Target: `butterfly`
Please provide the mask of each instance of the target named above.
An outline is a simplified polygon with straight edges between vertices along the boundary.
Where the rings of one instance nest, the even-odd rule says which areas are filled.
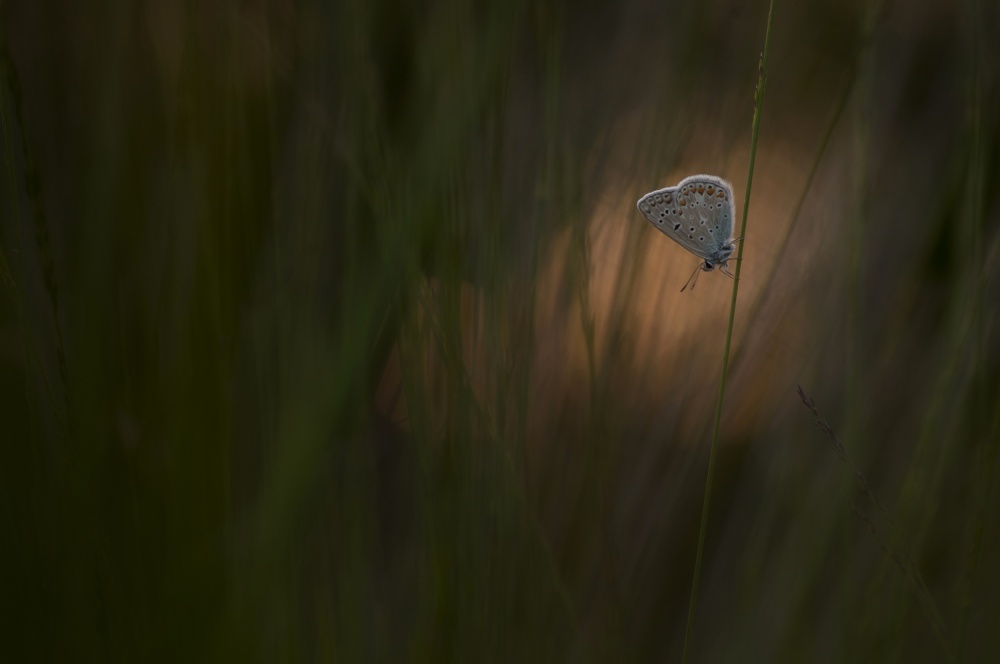
[[[681,291],[685,290],[689,284],[693,290],[699,270],[711,271],[718,267],[726,276],[735,277],[728,269],[728,261],[734,250],[736,240],[731,237],[735,212],[731,183],[713,175],[693,175],[684,179],[674,187],[669,187],[651,192],[639,199],[636,206],[654,227],[703,260]]]

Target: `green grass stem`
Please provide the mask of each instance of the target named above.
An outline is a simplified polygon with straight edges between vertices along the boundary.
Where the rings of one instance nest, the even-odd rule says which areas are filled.
[[[55,263],[52,253],[50,236],[47,220],[42,202],[41,176],[36,166],[29,146],[24,114],[20,81],[7,45],[6,34],[0,34],[0,56],[10,94],[16,126],[20,132],[25,183],[25,187],[32,209],[32,214],[35,226],[35,237],[43,274],[43,281],[47,295],[54,327],[58,367],[63,389],[66,412],[70,413],[68,375],[64,338],[62,330],[57,283],[55,276]]]
[[[755,93],[755,103],[748,173],[740,232],[740,238],[735,275],[733,286],[719,389],[715,414],[696,555],[682,657],[682,662],[686,662],[689,654],[706,535],[722,410],[728,373],[729,360],[741,271],[746,229],[750,200],[763,99],[766,85],[768,58],[774,12],[774,0],[770,0],[763,52],[760,61],[758,80]]]
[[[983,363],[986,332],[983,315],[986,288],[983,231],[984,167],[982,114],[983,88],[981,9],[979,0],[972,0],[969,27],[971,33],[970,48],[970,164],[968,221],[972,238],[973,256],[971,273],[972,291],[972,339],[973,378],[972,417],[976,427],[989,418],[986,402],[987,386]],[[978,463],[973,464],[971,480],[976,492],[974,525],[966,569],[962,579],[961,602],[957,633],[958,645],[957,661],[965,661],[973,591],[983,547],[988,499],[992,485],[997,446],[995,415],[992,426],[985,429],[993,433],[982,439],[976,450]]]
[[[761,282],[766,285],[772,282],[779,270],[783,267],[781,259],[790,244],[793,231],[819,171],[819,167],[826,161],[827,151],[835,131],[839,125],[858,81],[862,60],[873,39],[876,28],[882,15],[881,3],[873,12],[879,19],[870,21],[852,60],[845,84],[818,146],[801,191],[791,215],[788,228],[774,253],[769,272]],[[750,327],[762,312],[769,288],[763,287],[758,290],[755,298],[749,308],[746,319]],[[732,362],[737,365],[742,359],[742,349],[737,349]]]

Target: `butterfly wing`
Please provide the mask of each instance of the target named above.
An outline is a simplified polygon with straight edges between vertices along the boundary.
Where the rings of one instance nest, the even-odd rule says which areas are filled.
[[[684,207],[680,205],[680,197],[677,187],[669,187],[648,193],[638,201],[637,206],[640,211],[654,227],[697,256],[704,259],[708,257],[703,247],[695,240],[695,236],[689,231],[691,227],[684,215],[685,211]]]
[[[719,250],[729,242],[731,236],[734,214],[732,190],[728,182],[712,175],[696,175],[684,179],[676,186],[651,192],[640,199],[637,204],[638,209],[657,229],[700,258],[713,261]]]

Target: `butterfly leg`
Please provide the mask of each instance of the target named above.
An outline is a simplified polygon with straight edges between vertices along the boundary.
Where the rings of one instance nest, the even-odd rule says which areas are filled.
[[[735,275],[729,271],[728,266],[729,265],[724,264],[720,266],[720,271],[731,278],[735,279]]]
[[[684,287],[682,287],[681,292],[683,292],[688,288],[689,284],[692,291],[695,286],[698,277],[698,273],[703,269],[703,264],[699,264],[699,265],[687,281]]]

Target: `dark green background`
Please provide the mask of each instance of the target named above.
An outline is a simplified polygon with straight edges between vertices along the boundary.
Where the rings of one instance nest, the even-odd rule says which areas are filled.
[[[649,227],[633,205],[638,196],[700,171],[731,179],[742,215],[754,94],[768,8],[765,2],[554,1],[36,0],[1,4],[3,162],[0,229],[0,659],[7,661],[313,661],[528,662],[678,661],[682,649],[731,281],[706,273],[692,293],[677,292],[697,260]],[[998,330],[998,6],[990,0],[857,2],[778,0],[745,249],[734,345],[691,653],[693,661],[995,661],[1000,658],[1000,517],[995,463],[1000,421]],[[811,395],[863,481],[796,396],[797,383]]]

